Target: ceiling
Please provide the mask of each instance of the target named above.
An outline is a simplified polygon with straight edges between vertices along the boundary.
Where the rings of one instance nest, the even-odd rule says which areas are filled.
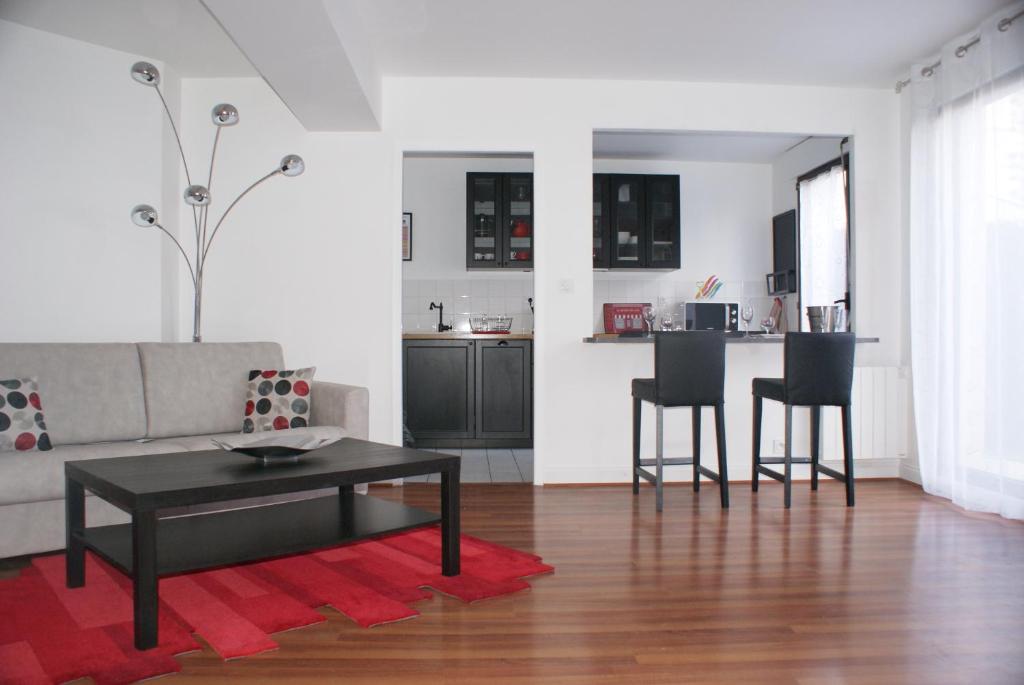
[[[680,0],[514,0],[510,2],[471,0],[321,0],[316,0],[347,47],[354,35],[368,46],[374,72],[381,75],[579,78],[887,87],[906,74],[911,63],[931,55],[943,43],[971,29],[1009,3],[1005,0]],[[184,77],[257,76],[257,72],[199,0],[0,0],[0,18],[169,63]],[[271,35],[276,27],[301,32],[302,13],[283,0],[251,0],[252,19],[262,21]]]
[[[784,152],[808,139],[807,135],[785,134],[695,132],[649,132],[602,131],[595,132],[593,140],[594,157],[602,159],[660,160],[770,164]],[[840,139],[835,137],[837,147]]]
[[[525,77],[658,80],[879,87],[890,86],[909,69],[912,62],[936,51],[941,44],[970,29],[1007,4],[1007,0],[631,0],[514,0],[507,2],[467,0],[324,0],[326,4],[354,4],[374,47],[378,66],[384,75]]]
[[[198,0],[0,0],[0,18],[49,32],[165,62],[183,77],[223,77],[256,76],[257,72],[224,31]]]

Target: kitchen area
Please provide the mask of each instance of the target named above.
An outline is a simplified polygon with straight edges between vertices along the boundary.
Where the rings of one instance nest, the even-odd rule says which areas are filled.
[[[403,204],[410,241],[404,258],[402,311],[403,421],[406,445],[463,456],[463,482],[533,483],[533,231],[534,227],[532,157],[496,154],[492,155],[407,155],[404,161]]]
[[[621,402],[626,425],[629,377],[651,376],[650,331],[724,329],[728,336],[728,347],[727,412],[730,436],[744,436],[732,448],[733,461],[748,461],[750,377],[782,375],[782,340],[786,331],[811,330],[806,307],[816,303],[833,311],[828,330],[854,330],[853,269],[852,141],[839,136],[665,132],[595,132],[592,177],[592,324],[590,335],[581,336],[588,358],[603,359],[610,396],[581,397],[576,412],[596,403]],[[407,445],[461,454],[466,482],[534,482],[534,221],[532,159],[525,155],[407,154],[403,162],[404,245],[402,314],[403,426]],[[625,425],[594,423],[586,440],[623,445],[623,463],[600,474],[601,480],[619,481],[627,471],[628,435]],[[689,453],[689,427],[682,425],[666,434],[666,449]],[[824,412],[823,440],[838,444],[838,418]],[[778,455],[784,449],[780,430],[765,436],[765,454]],[[808,438],[807,422],[797,419],[793,439],[803,444]],[[766,411],[765,425],[782,426],[774,406]],[[806,225],[801,235],[797,206],[802,206]]]

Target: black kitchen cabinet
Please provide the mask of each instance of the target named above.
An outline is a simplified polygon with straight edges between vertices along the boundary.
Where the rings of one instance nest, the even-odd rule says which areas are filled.
[[[404,370],[404,407],[406,424],[419,447],[532,447],[532,340],[474,340],[407,340],[403,342]]]
[[[594,174],[594,190],[593,213],[594,268],[627,269],[678,269],[681,264],[680,210],[679,179],[678,175]]]
[[[534,226],[532,173],[492,173],[468,172],[467,177],[467,248],[466,257],[467,269],[509,269],[524,270],[533,268],[533,244]]]
[[[481,439],[492,438],[510,438],[529,439],[532,433],[531,407],[532,403],[532,342],[525,340],[478,340],[476,344],[476,437]]]
[[[453,439],[474,437],[475,433],[475,420],[474,395],[476,366],[474,341],[454,340],[410,340],[403,343],[404,358],[403,393],[406,425],[416,438]]]

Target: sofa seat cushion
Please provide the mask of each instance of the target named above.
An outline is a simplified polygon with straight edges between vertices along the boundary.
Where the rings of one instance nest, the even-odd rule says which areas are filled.
[[[115,442],[55,446],[51,451],[7,452],[0,454],[0,506],[14,504],[60,499],[64,499],[64,462],[89,459],[156,454],[185,451],[185,446],[171,441],[149,442],[123,441]]]

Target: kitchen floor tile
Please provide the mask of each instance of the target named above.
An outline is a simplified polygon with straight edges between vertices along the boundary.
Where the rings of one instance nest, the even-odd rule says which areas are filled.
[[[528,483],[532,483],[534,479],[534,457],[532,449],[514,449],[513,452],[516,463],[524,482]]]
[[[487,455],[490,466],[492,482],[522,482],[522,477],[516,464],[514,456],[511,449],[495,449],[487,448]]]

